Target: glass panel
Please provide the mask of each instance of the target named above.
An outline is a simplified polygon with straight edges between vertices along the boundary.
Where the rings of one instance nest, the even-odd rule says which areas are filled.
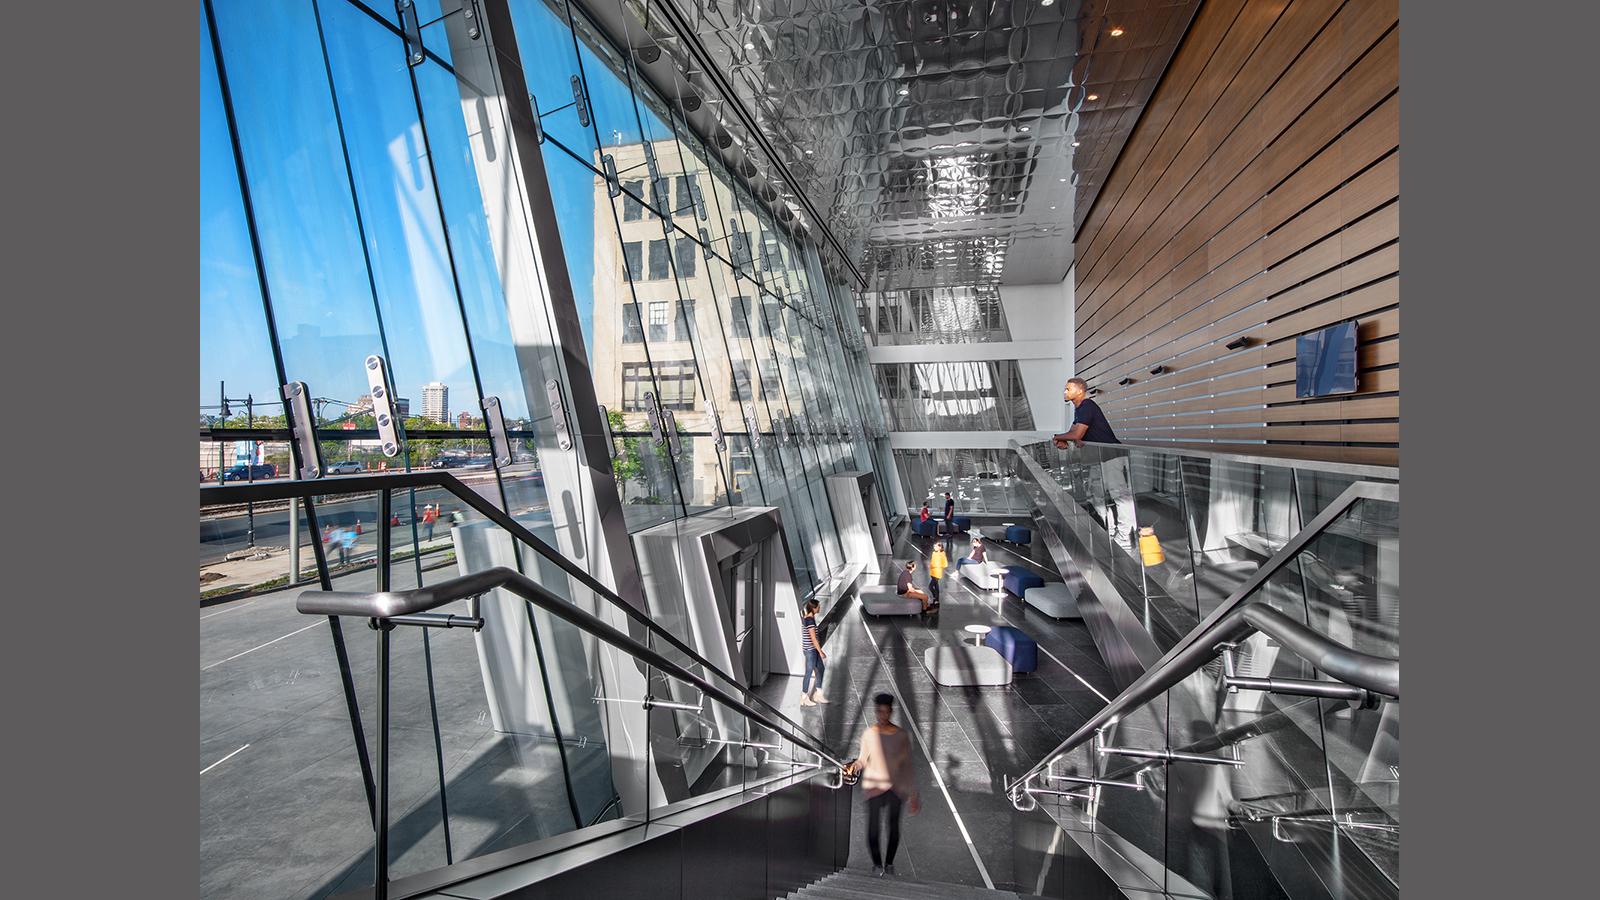
[[[224,396],[259,398],[265,412],[281,412],[279,385],[255,261],[208,28],[201,27],[200,185],[200,356],[199,411],[203,421],[212,427],[249,427],[242,403],[224,415]],[[217,463],[207,466],[202,459],[202,472],[214,476]]]
[[[363,236],[398,403],[418,402],[424,414],[440,422],[451,421],[451,408],[478,410],[477,383],[464,330],[451,253],[441,221],[440,202],[434,187],[434,162],[417,109],[409,67],[396,66],[396,57],[405,51],[400,39],[348,4],[336,3],[322,7],[325,40],[340,117],[340,135],[349,163]]]
[[[368,391],[363,361],[370,354],[384,355],[369,269],[361,241],[362,223],[356,212],[317,23],[311,4],[221,4],[214,6],[217,26],[273,309],[273,317],[287,379],[307,382],[316,395],[351,401]]]

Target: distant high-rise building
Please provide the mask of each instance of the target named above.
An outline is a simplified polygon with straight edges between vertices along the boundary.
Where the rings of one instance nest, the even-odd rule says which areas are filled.
[[[448,423],[449,418],[448,387],[438,382],[433,382],[425,387],[422,405],[422,416],[442,424]]]

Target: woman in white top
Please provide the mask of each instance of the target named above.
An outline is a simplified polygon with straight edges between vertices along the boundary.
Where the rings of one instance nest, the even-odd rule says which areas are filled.
[[[845,768],[847,773],[859,773],[866,798],[868,820],[867,841],[875,875],[894,874],[893,862],[899,841],[899,826],[902,801],[907,803],[910,815],[916,815],[921,806],[911,768],[911,751],[909,733],[890,722],[895,698],[886,692],[875,696],[877,722],[862,734],[858,758]],[[879,852],[880,812],[886,813],[889,822],[887,844],[881,857]]]

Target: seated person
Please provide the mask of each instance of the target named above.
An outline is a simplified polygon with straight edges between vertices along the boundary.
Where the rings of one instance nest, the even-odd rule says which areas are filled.
[[[919,514],[919,521],[924,522],[928,521],[930,517],[930,511],[926,502],[925,502]]]
[[[968,559],[974,563],[982,563],[986,561],[986,553],[982,540],[974,537]]]
[[[928,594],[912,586],[912,574],[916,567],[916,561],[909,561],[898,577],[896,588],[897,595],[919,599],[922,603],[923,612],[927,612],[934,607],[938,604],[930,604]]]

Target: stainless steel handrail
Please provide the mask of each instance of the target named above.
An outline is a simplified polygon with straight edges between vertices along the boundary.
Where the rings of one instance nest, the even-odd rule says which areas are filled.
[[[366,593],[306,590],[297,597],[296,610],[307,615],[346,616],[384,620],[425,612],[458,600],[479,596],[496,588],[504,588],[557,617],[701,691],[842,769],[845,763],[808,736],[798,736],[763,713],[594,616],[582,610],[522,574],[505,567],[496,567],[409,591]]]
[[[1153,443],[1121,442],[1114,444],[1084,441],[1085,446],[1117,450],[1136,450],[1225,461],[1346,475],[1361,479],[1378,479],[1399,482],[1399,469],[1395,467],[1282,457],[1176,447]],[[1051,440],[1022,442],[1012,439],[1009,443],[1012,450],[1029,453],[1034,446],[1054,448]]]
[[[1053,762],[1093,739],[1110,722],[1153,699],[1194,673],[1232,644],[1255,632],[1264,632],[1329,676],[1375,693],[1399,699],[1399,660],[1366,654],[1333,641],[1262,602],[1245,603],[1244,599],[1291,561],[1356,502],[1363,499],[1399,500],[1399,485],[1358,482],[1349,487],[1238,588],[1232,595],[1144,674],[1023,775],[1008,784],[1007,793],[1014,805],[1022,805],[1030,781],[1048,770]]]
[[[726,677],[718,667],[560,553],[448,472],[428,471],[340,477],[327,480],[295,480],[280,482],[204,486],[200,488],[200,506],[306,498],[323,495],[377,492],[409,488],[436,487],[449,491],[453,496],[517,538],[586,587],[603,597],[629,617],[697,664]],[[752,697],[773,715],[805,734],[805,729],[760,697]]]

